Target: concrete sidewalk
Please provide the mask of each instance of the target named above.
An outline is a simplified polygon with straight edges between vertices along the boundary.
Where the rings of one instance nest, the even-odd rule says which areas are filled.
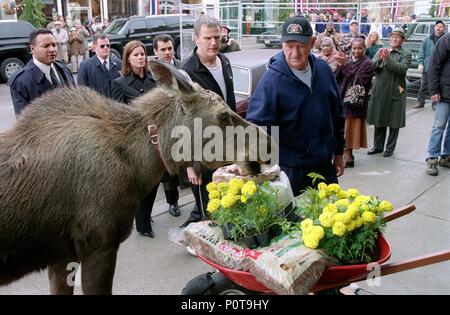
[[[394,251],[389,262],[402,260],[436,251],[450,249],[450,169],[439,168],[440,174],[436,177],[428,176],[425,172],[425,162],[428,139],[433,119],[433,113],[428,103],[425,109],[411,109],[415,102],[411,100],[408,104],[407,117],[407,127],[400,130],[397,149],[392,157],[383,159],[382,155],[368,156],[365,149],[355,152],[355,169],[348,169],[339,182],[346,188],[355,187],[365,194],[376,195],[383,199],[390,200],[396,208],[411,203],[417,205],[417,211],[389,223],[385,234]],[[140,236],[135,231],[121,246],[119,251],[113,290],[114,294],[179,294],[187,282],[196,276],[213,269],[190,254],[182,247],[168,241],[168,231],[184,222],[193,206],[190,190],[184,190],[181,195],[182,215],[176,219],[170,216],[160,187],[153,215],[155,239]],[[404,272],[381,278],[381,286],[369,287],[365,282],[357,284],[377,294],[450,294],[450,261]],[[49,294],[47,275],[46,272],[32,274],[8,286],[0,287],[0,294]],[[7,88],[2,84],[0,88],[0,132],[12,125],[13,114]],[[373,142],[373,128],[369,127],[369,147]],[[81,289],[77,286],[76,293],[81,295]]]

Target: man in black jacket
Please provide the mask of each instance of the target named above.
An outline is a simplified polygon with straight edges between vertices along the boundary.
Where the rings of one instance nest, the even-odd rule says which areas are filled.
[[[446,34],[437,42],[428,65],[428,88],[431,96],[431,100],[436,103],[435,108],[436,110],[435,117],[429,141],[427,163],[427,174],[434,176],[438,175],[437,165],[444,167],[450,168],[450,34]]]
[[[55,88],[63,86],[75,86],[74,79],[70,71],[60,62],[56,60],[56,41],[51,31],[46,29],[37,29],[30,33],[29,42],[33,57],[24,68],[14,73],[10,78],[7,83],[9,87],[16,116],[34,99],[46,92]]]
[[[236,103],[234,93],[232,70],[228,58],[219,52],[221,40],[220,25],[216,19],[206,15],[202,15],[196,22],[194,29],[196,47],[191,55],[181,64],[181,69],[187,72],[193,81],[199,84],[204,88],[212,91],[220,95],[232,110],[236,112]],[[212,176],[213,170],[203,170],[200,175],[193,167],[188,167],[187,172],[188,178],[191,184],[196,203],[195,207],[187,221],[181,226],[184,227],[190,223],[199,221],[204,218],[208,200],[208,194],[206,190],[206,184],[212,180]]]

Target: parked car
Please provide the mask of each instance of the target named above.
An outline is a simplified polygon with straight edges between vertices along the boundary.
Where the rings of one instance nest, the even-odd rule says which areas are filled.
[[[248,108],[250,98],[254,92],[259,81],[267,69],[267,66],[270,58],[281,50],[276,49],[252,49],[248,50],[243,50],[226,54],[230,61],[233,73],[233,80],[237,112],[241,117],[245,118]]]
[[[257,36],[256,38],[256,42],[265,45],[265,47],[270,48],[281,48],[281,40],[282,24],[280,24],[275,30],[264,32]]]
[[[122,55],[124,46],[129,42],[133,40],[139,40],[145,44],[149,56],[154,55],[153,50],[153,40],[156,35],[163,34],[170,34],[174,39],[174,46],[176,57],[180,58],[181,51],[180,42],[181,37],[180,32],[180,14],[169,15],[145,16],[115,19],[103,32],[109,36],[111,47],[111,53],[120,59]],[[183,31],[187,30],[185,36],[191,36],[196,18],[188,15],[181,15],[181,20]]]
[[[25,21],[14,21],[6,20],[4,21],[0,21],[0,76],[3,81],[7,81],[14,72],[24,67],[24,66],[31,58],[29,43],[29,35],[35,28],[33,25]]]

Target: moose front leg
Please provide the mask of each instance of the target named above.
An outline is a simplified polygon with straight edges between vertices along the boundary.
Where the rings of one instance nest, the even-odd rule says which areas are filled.
[[[50,294],[55,295],[73,295],[74,290],[75,276],[79,264],[76,262],[72,262],[64,260],[64,261],[59,262],[48,266],[48,273],[50,284]],[[71,263],[76,265],[75,270],[72,270],[70,266]]]
[[[112,288],[118,247],[112,245],[106,248],[104,247],[95,249],[94,251],[90,251],[82,260],[82,288],[84,294],[93,294],[108,295],[112,294]]]

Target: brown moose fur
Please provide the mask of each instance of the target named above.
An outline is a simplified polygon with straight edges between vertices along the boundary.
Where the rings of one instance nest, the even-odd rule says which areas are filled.
[[[161,155],[170,173],[176,173],[183,163],[175,163],[170,156],[170,147],[176,140],[169,137],[173,126],[186,125],[192,130],[193,117],[202,117],[204,125],[216,125],[223,128],[227,125],[240,125],[244,128],[250,124],[230,111],[220,97],[180,78],[178,73],[159,63],[151,62],[151,69],[160,86],[138,99],[130,106],[120,104],[99,95],[86,87],[57,89],[36,100],[24,110],[13,128],[0,136],[0,285],[5,285],[31,272],[48,268],[51,294],[73,294],[73,287],[67,284],[67,267],[70,262],[81,262],[82,270],[81,278],[83,294],[111,294],[118,246],[129,236],[132,229],[134,214],[139,202],[160,180],[163,170],[148,133],[148,125],[156,123],[161,147]],[[202,163],[205,167],[219,167],[231,161]]]

